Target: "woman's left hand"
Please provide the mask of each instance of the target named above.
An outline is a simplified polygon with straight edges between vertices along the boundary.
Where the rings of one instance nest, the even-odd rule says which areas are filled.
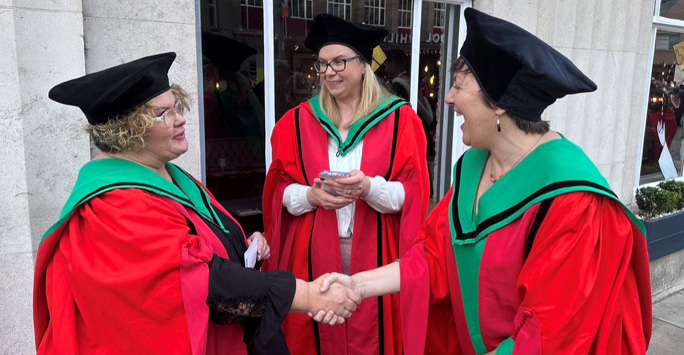
[[[258,232],[254,232],[247,240],[248,244],[248,248],[254,240],[258,239],[257,261],[266,260],[271,256],[270,248],[265,238],[262,233]]]
[[[366,197],[368,195],[370,188],[370,179],[360,170],[355,169],[349,172],[350,177],[343,178],[339,178],[332,180],[325,180],[323,183],[331,187],[341,196],[353,199],[362,198]]]

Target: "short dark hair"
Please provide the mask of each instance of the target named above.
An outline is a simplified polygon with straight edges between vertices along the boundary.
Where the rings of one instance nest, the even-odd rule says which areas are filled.
[[[543,134],[548,132],[550,128],[550,125],[548,121],[529,121],[518,115],[507,110],[507,115],[512,119],[516,126],[527,134]],[[451,72],[452,76],[458,72],[466,74],[471,72],[471,71],[463,57],[459,57],[451,66]],[[480,95],[482,102],[488,107],[494,109],[498,108],[497,104],[486,95],[482,89]]]

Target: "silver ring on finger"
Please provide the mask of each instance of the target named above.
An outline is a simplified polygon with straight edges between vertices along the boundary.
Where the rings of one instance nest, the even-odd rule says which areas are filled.
[[[352,190],[347,190],[346,194],[347,193],[349,195],[353,194],[352,193]]]

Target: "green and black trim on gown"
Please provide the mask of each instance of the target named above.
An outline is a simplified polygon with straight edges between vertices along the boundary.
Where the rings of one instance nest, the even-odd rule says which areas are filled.
[[[326,132],[334,139],[338,147],[338,154],[344,156],[354,148],[364,137],[367,132],[386,117],[403,105],[408,105],[406,101],[396,97],[391,97],[385,98],[377,108],[367,116],[356,122],[350,128],[346,140],[343,141],[336,127],[323,111],[320,105],[320,97],[317,95],[307,101],[312,109],[313,114]]]
[[[469,149],[454,167],[455,180],[452,190],[433,210],[420,234],[424,241],[402,257],[402,307],[402,315],[414,320],[416,328],[408,351],[433,351],[441,347],[456,347],[466,354],[483,354],[496,348],[498,353],[611,353],[617,346],[637,353],[644,350],[650,336],[650,287],[648,258],[643,224],[623,205],[595,166],[579,147],[563,137],[541,145],[480,197],[477,215],[474,206],[477,190],[489,154],[487,150]],[[430,334],[438,329],[448,329],[458,335],[458,344],[436,340]],[[427,313],[440,305],[450,305],[453,311],[451,322],[443,316]],[[447,274],[437,272],[436,265],[441,265]],[[446,289],[435,286],[449,284],[447,297]]]
[[[228,349],[228,353],[288,353],[280,327],[289,310],[294,296],[295,280],[291,273],[283,272],[264,273],[244,267],[244,253],[248,246],[241,227],[201,184],[176,165],[167,162],[166,168],[174,182],[169,182],[151,170],[132,162],[118,159],[102,159],[87,163],[80,171],[78,179],[57,223],[47,231],[38,250],[34,289],[34,319],[38,352],[58,353],[77,348],[86,353],[136,348],[144,352],[177,351],[181,349],[203,354],[220,353]],[[133,318],[138,320],[135,326],[129,324]]]

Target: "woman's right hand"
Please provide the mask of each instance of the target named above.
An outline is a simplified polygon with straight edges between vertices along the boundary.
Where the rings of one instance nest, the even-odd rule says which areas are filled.
[[[352,203],[355,200],[341,196],[334,196],[323,189],[322,182],[319,178],[316,178],[313,185],[307,191],[306,196],[309,204],[315,207],[322,207],[329,210],[338,209],[342,208]]]
[[[359,305],[362,298],[359,288],[356,288],[353,278],[349,275],[332,272],[332,273],[321,276],[322,281],[320,284],[320,292],[323,294],[329,291],[334,284],[339,284],[350,290],[356,295],[360,297],[359,302],[355,302]],[[329,311],[320,310],[315,315],[311,312],[307,312],[307,316],[312,317],[315,321],[329,324],[335,314]]]

